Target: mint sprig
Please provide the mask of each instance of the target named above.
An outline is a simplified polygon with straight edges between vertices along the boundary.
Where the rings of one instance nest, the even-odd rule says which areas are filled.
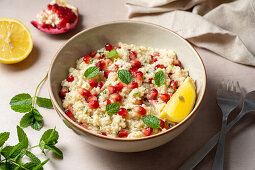
[[[161,70],[157,72],[156,73],[154,79],[156,85],[159,86],[163,85],[165,82],[166,78],[165,77],[165,73]]]
[[[84,73],[84,75],[87,79],[92,78],[96,76],[100,70],[99,67],[95,66],[92,66],[88,68]]]
[[[120,109],[120,105],[116,103],[112,103],[110,104],[109,104],[106,106],[106,110],[109,115],[111,115],[115,113]]]
[[[34,96],[32,98],[30,94],[24,93],[22,93],[17,95],[12,98],[9,104],[10,104],[12,110],[13,110],[16,112],[22,113],[26,113],[22,118],[20,121],[20,126],[23,127],[31,126],[32,128],[36,130],[40,130],[42,128],[43,124],[43,118],[42,116],[36,108],[35,110],[35,103],[40,107],[47,108],[49,109],[53,107],[51,100],[47,98],[38,97],[37,94],[38,89],[42,83],[46,80],[48,73],[38,85],[37,85]]]
[[[9,145],[3,146],[6,141],[8,140],[10,134],[11,133],[7,132],[0,133],[0,169],[7,170],[11,169],[32,170],[39,170],[43,169],[43,165],[45,165],[49,160],[49,158],[42,162],[41,161],[38,157],[31,152],[29,151],[33,148],[39,148],[44,152],[45,149],[50,150],[54,153],[61,158],[63,158],[63,156],[62,151],[55,146],[57,144],[58,140],[58,133],[55,129],[50,129],[45,132],[42,136],[40,141],[38,145],[30,147],[29,148],[29,143],[28,138],[26,134],[23,130],[23,129],[18,126],[17,127],[17,133],[19,142],[16,145],[12,146]],[[45,144],[43,150],[42,150],[41,145],[42,141],[45,141]],[[26,160],[26,162],[24,161],[22,160]],[[50,149],[53,148],[55,149]]]
[[[154,129],[158,129],[160,126],[160,119],[155,116],[151,115],[147,115],[143,117],[142,120],[144,123],[145,124],[149,127],[153,128]]]
[[[132,81],[134,81],[134,79],[130,73],[129,71],[125,70],[119,70],[118,72],[118,76],[121,81],[126,84],[128,84]]]
[[[106,56],[106,58],[112,58],[118,55],[118,53],[116,49],[114,49],[110,51]]]

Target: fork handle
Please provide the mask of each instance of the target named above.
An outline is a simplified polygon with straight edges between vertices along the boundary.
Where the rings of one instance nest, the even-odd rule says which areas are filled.
[[[224,158],[224,149],[225,141],[227,122],[227,118],[224,118],[222,122],[222,128],[220,132],[220,136],[219,139],[216,153],[213,164],[212,169],[213,170],[223,170]]]

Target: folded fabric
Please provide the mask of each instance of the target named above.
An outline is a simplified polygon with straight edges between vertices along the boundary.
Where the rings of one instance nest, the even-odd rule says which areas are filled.
[[[198,0],[189,0],[191,1],[183,0],[128,0],[126,3],[128,7],[128,16],[132,19],[146,21],[158,24],[166,27],[176,32],[195,45],[199,47],[205,48],[218,54],[221,56],[238,63],[255,66],[255,0]]]

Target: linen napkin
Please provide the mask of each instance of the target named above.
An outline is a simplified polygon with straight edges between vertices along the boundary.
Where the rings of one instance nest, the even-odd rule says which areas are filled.
[[[146,21],[158,24],[166,27],[174,31],[182,36],[194,45],[210,50],[231,61],[243,64],[255,66],[255,0],[180,0],[127,0],[126,4],[128,7],[128,16],[130,19]]]

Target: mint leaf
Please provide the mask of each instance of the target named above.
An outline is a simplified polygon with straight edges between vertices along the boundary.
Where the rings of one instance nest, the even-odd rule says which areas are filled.
[[[37,166],[37,165],[41,163],[42,162],[38,163],[33,161],[31,162],[26,163],[23,165],[22,166],[28,169],[32,169],[32,168]]]
[[[10,104],[11,106],[16,105],[32,105],[32,98],[29,94],[25,93],[21,93],[23,94],[19,94],[15,96],[11,99]]]
[[[4,143],[8,140],[10,133],[11,132],[2,132],[4,133],[0,133],[0,147],[2,147]]]
[[[29,112],[32,110],[32,106],[28,105],[12,105],[11,108],[13,110],[16,112],[24,113]]]
[[[42,127],[42,121],[40,120],[36,120],[36,119],[32,122],[31,126],[32,128],[39,131]]]
[[[20,126],[22,127],[26,127],[30,125],[33,121],[33,114],[32,113],[28,113],[26,114],[21,118],[20,122]]]
[[[49,157],[48,159],[39,164],[35,167],[31,170],[40,170],[43,166],[45,164],[49,161]]]
[[[9,158],[14,158],[25,148],[25,144],[21,142],[16,145],[14,146],[13,147],[10,151],[8,155]]]
[[[36,104],[40,107],[46,108],[50,109],[54,107],[53,106],[52,103],[50,99],[46,98],[37,97],[36,100]]]
[[[40,159],[35,156],[34,154],[28,151],[25,151],[25,155],[29,157],[32,161],[37,163],[41,163]]]
[[[0,163],[0,169],[3,170],[14,170],[15,166],[11,164],[8,162],[3,162],[5,163]]]
[[[43,119],[42,115],[40,114],[38,110],[34,108],[32,111],[33,116],[35,120],[40,121]]]
[[[156,73],[154,79],[156,85],[159,86],[163,85],[165,82],[165,78],[166,80],[164,72],[161,70],[157,72]]]
[[[45,149],[47,149],[53,151],[53,153],[54,153],[62,159],[63,158],[63,154],[61,150],[54,146],[45,145]]]
[[[152,129],[156,129],[160,127],[160,119],[155,116],[151,115],[147,115],[143,117],[142,120],[144,123],[145,124],[149,127],[154,128]]]
[[[13,146],[5,146],[2,150],[1,154],[7,159],[9,158],[9,152],[12,150]]]
[[[99,71],[99,67],[93,66],[91,67],[89,67],[84,73],[84,75],[87,79],[95,77],[98,73]]]
[[[48,145],[55,145],[58,141],[59,136],[57,130],[56,132],[55,128],[53,129],[49,129],[46,131],[45,131],[40,140],[40,144],[42,142]]]
[[[118,72],[118,76],[121,81],[126,84],[128,84],[132,81],[134,81],[134,79],[130,73],[129,71],[125,70],[119,70]]]
[[[114,49],[110,51],[106,56],[106,58],[110,58],[114,57],[118,55],[117,50]]]
[[[20,143],[23,143],[25,149],[26,148],[28,147],[28,139],[26,134],[23,130],[23,129],[18,126],[17,125],[17,130],[18,138]]]
[[[120,109],[120,105],[116,103],[112,103],[110,104],[109,104],[106,106],[106,110],[109,115],[111,115],[115,113]]]

